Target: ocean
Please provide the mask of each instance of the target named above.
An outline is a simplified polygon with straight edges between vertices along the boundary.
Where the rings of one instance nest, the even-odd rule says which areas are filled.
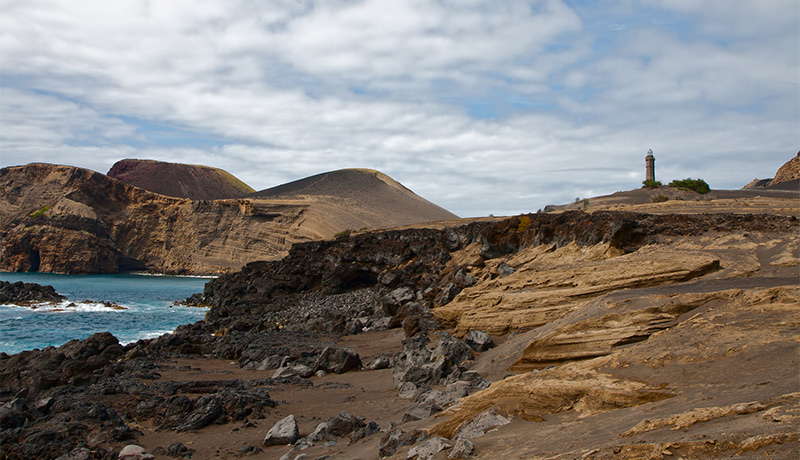
[[[153,338],[172,331],[179,325],[193,323],[203,319],[207,309],[173,305],[175,301],[185,299],[195,293],[202,292],[208,278],[142,275],[136,274],[92,275],[66,275],[39,273],[0,273],[0,280],[13,282],[20,281],[53,286],[59,294],[69,299],[56,305],[34,308],[0,304],[0,352],[11,354],[30,349],[61,345],[72,339],[84,339],[97,332],[111,332],[124,344],[147,338]],[[121,310],[108,308],[101,302],[113,302],[127,309]],[[74,307],[66,307],[71,303],[76,303]]]

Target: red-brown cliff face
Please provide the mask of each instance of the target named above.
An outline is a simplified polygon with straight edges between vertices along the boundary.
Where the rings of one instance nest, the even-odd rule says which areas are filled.
[[[143,270],[180,274],[210,274],[232,271],[251,261],[276,259],[284,256],[293,243],[330,237],[345,229],[386,227],[431,220],[431,215],[419,212],[392,213],[389,205],[379,214],[346,197],[326,196],[278,198],[245,198],[205,201],[170,197],[145,190],[89,170],[68,166],[44,164],[30,164],[0,169],[0,271],[35,271],[69,273],[108,273],[124,270]],[[453,215],[442,210],[442,219]]]
[[[124,182],[153,192],[173,197],[197,200],[208,200],[236,198],[255,192],[253,189],[229,173],[221,169],[198,165],[179,164],[150,160],[126,159],[119,161],[112,166],[107,175]]]

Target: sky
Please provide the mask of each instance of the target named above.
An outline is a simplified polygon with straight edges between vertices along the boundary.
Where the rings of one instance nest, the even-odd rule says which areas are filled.
[[[0,163],[2,167],[38,162],[74,165],[104,173],[120,158],[139,158],[222,167],[258,190],[323,172],[346,168],[372,168],[383,172],[425,198],[461,216],[512,215],[641,186],[647,149],[654,151],[658,181],[701,177],[716,189],[738,189],[755,178],[769,178],[800,149],[800,4],[795,0],[622,0],[618,1],[500,0],[213,0],[0,0]]]

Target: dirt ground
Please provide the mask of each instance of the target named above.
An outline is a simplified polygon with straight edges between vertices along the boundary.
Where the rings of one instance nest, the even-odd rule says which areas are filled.
[[[290,385],[267,388],[277,407],[265,410],[265,419],[208,427],[196,432],[159,431],[142,425],[136,442],[150,451],[179,441],[195,450],[192,460],[229,458],[280,459],[291,446],[262,447],[263,438],[275,421],[294,413],[302,436],[310,433],[316,425],[343,411],[378,423],[383,431],[394,425],[404,430],[420,429],[435,432],[442,423],[472,407],[494,407],[513,421],[474,439],[476,459],[673,459],[685,458],[800,459],[800,256],[797,235],[708,234],[698,237],[668,240],[659,243],[673,251],[709,250],[720,258],[720,270],[682,283],[614,291],[551,325],[495,337],[496,348],[476,355],[472,368],[494,383],[488,390],[471,395],[433,418],[401,424],[403,414],[413,402],[399,397],[392,381],[392,370],[365,370],[311,378],[312,386]],[[644,337],[617,344],[606,354],[515,375],[508,370],[533,340],[553,331],[579,331],[585,338],[597,333],[579,326],[621,310],[607,311],[613,305],[631,304],[647,311],[651,298],[667,304],[712,293],[714,298],[677,317],[666,319]],[[188,359],[166,362],[160,373],[165,380],[238,379],[250,380],[271,377],[274,371],[242,370],[232,360]],[[402,328],[343,337],[338,344],[355,350],[365,363],[400,350],[403,335]],[[381,432],[351,444],[346,438],[331,446],[316,445],[289,458],[305,453],[308,459],[377,459]],[[548,396],[546,383],[560,379],[569,383],[570,373],[589,376],[586,386],[557,408],[533,413],[525,401]],[[659,396],[626,405],[605,399],[607,382],[619,386],[622,399],[642,389]],[[797,215],[798,202],[759,202],[763,197],[744,202],[753,209],[770,205],[776,214]],[[519,382],[512,399],[481,401],[515,378]],[[721,202],[705,204],[712,213],[720,206],[729,208],[743,203],[740,198],[720,198]],[[699,204],[675,200],[673,205],[700,212]],[[406,459],[409,447],[403,447],[391,459]],[[431,458],[438,460],[447,459],[448,449]],[[249,445],[262,449],[255,453],[242,453]],[[519,388],[530,389],[520,397]]]

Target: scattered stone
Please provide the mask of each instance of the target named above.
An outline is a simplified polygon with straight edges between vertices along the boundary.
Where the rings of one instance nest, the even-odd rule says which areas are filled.
[[[126,445],[120,452],[118,456],[118,460],[151,460],[155,458],[152,454],[147,454],[145,449],[143,447],[136,445]]]
[[[91,457],[91,451],[87,448],[81,447],[72,450],[67,454],[57,457],[56,460],[89,460]]]
[[[494,409],[489,409],[481,413],[472,420],[462,426],[459,430],[455,438],[456,439],[466,439],[470,440],[481,436],[493,429],[507,424],[511,422],[509,419],[496,413]]]
[[[495,346],[493,340],[489,334],[483,331],[477,330],[471,330],[466,334],[464,342],[475,352],[483,352]]]
[[[350,434],[349,438],[351,444],[357,442],[357,441],[373,434],[380,431],[380,426],[376,422],[372,421],[365,425],[366,426],[355,431]]]
[[[329,346],[324,349],[317,359],[313,367],[318,370],[323,370],[326,372],[340,374],[352,370],[356,370],[362,368],[362,363],[358,354],[349,349],[338,347]]]
[[[388,316],[392,316],[396,315],[400,306],[415,299],[414,291],[408,287],[401,287],[392,291],[382,299],[383,312]],[[388,281],[383,281],[385,285],[394,281],[394,278],[383,276]]]
[[[217,395],[201,396],[194,404],[195,408],[174,430],[179,432],[199,429],[209,425],[215,421],[219,417],[223,414],[223,408]]]
[[[445,305],[452,301],[455,297],[461,290],[455,283],[450,283],[444,287],[436,298],[434,302],[439,305]]]
[[[243,455],[251,455],[262,452],[264,450],[256,446],[250,445],[248,445],[238,450],[239,453]]]
[[[299,432],[294,415],[290,415],[275,423],[273,426],[268,432],[263,442],[264,447],[265,446],[293,444],[299,439]]]
[[[251,361],[241,367],[244,369],[263,370],[279,369],[284,358],[278,355],[272,355],[265,358],[259,362],[255,361]]]
[[[272,377],[273,379],[282,378],[299,377],[303,378],[307,378],[311,377],[315,373],[314,369],[305,365],[299,364],[293,366],[281,367],[274,373]]]
[[[381,458],[393,455],[400,448],[407,445],[411,445],[423,440],[426,438],[426,434],[418,430],[407,432],[398,429],[385,433],[379,444],[379,454]]]
[[[472,393],[474,387],[471,382],[461,380],[448,384],[445,388],[445,396],[449,401],[453,403],[457,401],[461,398],[467,396]]]
[[[328,422],[322,422],[317,425],[315,429],[308,437],[311,441],[315,442],[319,442],[326,438],[327,432]]]
[[[408,409],[404,414],[402,418],[403,423],[420,420],[427,418],[438,412],[442,412],[442,408],[433,404],[424,403],[415,405]]]
[[[311,447],[313,447],[314,443],[309,437],[305,437],[301,438],[296,442],[294,446],[294,450],[305,450]]]
[[[182,443],[176,442],[171,444],[166,450],[166,455],[176,458],[190,458],[194,452],[194,450],[189,448]]]
[[[405,382],[400,386],[399,391],[399,397],[403,399],[415,399],[418,389],[416,385],[412,382]]]
[[[373,361],[368,367],[372,370],[377,370],[386,369],[390,367],[391,361],[388,357],[384,356],[380,356]]]
[[[402,349],[392,357],[393,379],[397,388],[399,388],[406,382],[411,382],[418,386],[422,382],[430,379],[420,369],[429,362],[431,354],[427,347],[429,340],[425,334],[420,334],[415,336],[404,339],[402,343]]]
[[[452,447],[448,439],[440,437],[435,437],[429,439],[418,445],[411,448],[408,453],[406,459],[430,460],[433,456],[442,451]]]
[[[516,272],[516,268],[513,267],[504,262],[501,262],[497,267],[497,274],[502,278],[504,278]]]
[[[108,436],[101,432],[91,434],[87,439],[88,446],[94,448],[109,441],[108,440]]]
[[[361,419],[352,415],[345,411],[342,411],[336,416],[330,419],[327,423],[327,434],[332,436],[343,437],[348,435],[354,431],[367,426]]]
[[[439,342],[432,355],[433,357],[444,356],[454,365],[458,365],[467,360],[471,360],[473,358],[471,350],[469,346],[455,337],[444,332],[438,332],[437,335],[439,339]]]
[[[457,440],[452,450],[448,456],[448,459],[466,459],[472,456],[475,452],[475,448],[474,443],[467,439],[462,438]]]

